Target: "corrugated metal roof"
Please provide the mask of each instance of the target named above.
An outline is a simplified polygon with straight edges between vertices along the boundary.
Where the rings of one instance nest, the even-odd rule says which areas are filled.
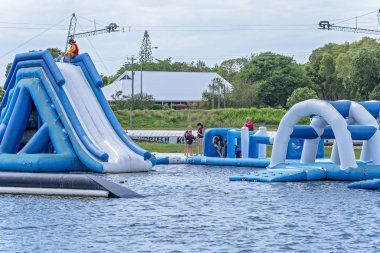
[[[134,92],[136,94],[141,92],[141,75],[142,77],[142,88],[143,92],[154,96],[156,101],[201,101],[203,92],[208,89],[209,84],[211,84],[211,80],[218,77],[221,78],[228,88],[231,88],[231,84],[219,75],[217,73],[205,72],[172,72],[150,71],[135,71]],[[121,90],[125,96],[131,94],[131,89],[132,83],[130,71],[126,71],[111,84],[102,88],[103,93],[108,101],[112,101],[112,95]]]

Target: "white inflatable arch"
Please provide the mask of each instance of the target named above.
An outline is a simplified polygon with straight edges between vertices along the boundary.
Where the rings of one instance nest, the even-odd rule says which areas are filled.
[[[342,116],[332,105],[325,101],[313,99],[311,99],[296,104],[289,110],[281,120],[273,146],[272,155],[269,167],[273,167],[277,165],[285,162],[289,139],[294,127],[301,118],[313,115],[320,116],[320,119],[312,121],[311,125],[317,132],[320,136],[326,124],[330,124],[335,135],[336,145],[340,159],[340,169],[356,168],[357,164],[355,158],[351,135],[347,128],[347,124],[345,119]],[[308,152],[309,155],[300,160],[306,163],[313,155],[315,160],[316,148],[306,147],[306,149],[302,156]],[[320,140],[318,138],[313,141],[313,146]],[[315,152],[311,152],[311,149],[315,150]]]
[[[360,104],[356,102],[351,102],[350,110],[349,114],[349,118],[353,119],[357,124],[361,125],[374,126],[377,130],[373,136],[369,140],[363,141],[363,145],[360,160],[365,161],[363,162],[368,162],[372,161],[376,165],[380,165],[380,136],[379,125],[376,119]]]
[[[377,120],[360,104],[356,102],[350,101],[349,116],[347,120],[350,124],[364,125],[368,126],[372,126],[378,129],[378,124]],[[380,131],[377,130],[373,136],[368,140],[363,141],[363,147],[361,153],[360,160],[367,162],[373,161],[372,162],[377,165],[380,165]],[[320,138],[312,139],[305,140],[304,145],[301,161],[303,163],[314,163],[315,161],[317,151]],[[312,119],[310,126],[312,126],[319,136],[323,133],[324,129],[327,124],[325,120],[319,117]],[[331,159],[335,164],[340,164],[340,157],[338,151],[337,144],[338,143],[334,142],[333,150],[331,155]]]

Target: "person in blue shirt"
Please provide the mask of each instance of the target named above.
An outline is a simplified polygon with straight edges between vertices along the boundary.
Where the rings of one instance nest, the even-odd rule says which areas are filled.
[[[224,151],[224,144],[220,137],[217,134],[215,137],[214,135],[212,142],[213,140],[213,145],[215,148],[219,156],[219,157],[223,157]]]

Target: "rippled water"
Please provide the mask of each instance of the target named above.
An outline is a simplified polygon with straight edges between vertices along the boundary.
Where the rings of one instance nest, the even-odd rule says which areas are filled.
[[[114,181],[128,180],[125,185],[137,192],[148,196],[142,199],[108,199],[20,196],[0,195],[0,252],[276,252],[281,251],[300,252],[380,252],[380,192],[360,190],[347,189],[347,183],[326,181],[302,183],[264,183],[228,182],[228,176],[249,173],[252,169],[242,168],[210,167],[183,165],[155,166],[156,171],[148,173],[105,175],[107,179]]]

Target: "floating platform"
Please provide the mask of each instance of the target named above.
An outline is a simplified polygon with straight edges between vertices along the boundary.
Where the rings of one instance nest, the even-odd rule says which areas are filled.
[[[197,156],[195,157],[189,157],[186,162],[189,164],[198,165],[205,165],[226,166],[230,166],[249,167],[255,167],[264,168],[268,166],[270,161],[268,159],[246,158],[223,158],[213,157]]]
[[[187,158],[186,156],[175,153],[157,153],[153,155],[156,156],[155,165],[159,165],[176,164],[187,164]]]
[[[56,174],[22,173],[2,172],[0,175],[0,194],[21,194],[44,195],[80,196],[93,197],[125,198],[141,198],[143,196],[123,186],[106,180],[97,176],[85,174]]]
[[[261,182],[289,182],[300,181],[317,180],[326,179],[326,170],[322,168],[297,168],[293,168],[277,169],[273,169],[259,170],[255,171],[251,174],[246,176],[234,176],[230,177],[229,181],[238,181]]]
[[[373,180],[368,180],[356,182],[350,183],[348,186],[348,188],[359,189],[367,189],[376,190],[380,189],[380,179],[371,179]]]
[[[269,159],[247,158],[221,158],[217,157],[195,156],[187,157],[176,154],[157,154],[155,165],[180,164],[205,165],[222,166],[250,167],[265,168],[270,164]]]
[[[314,164],[304,164],[295,162],[277,165],[275,168],[255,171],[249,175],[233,176],[228,179],[231,181],[239,181],[262,182],[283,182],[306,181],[322,180],[353,181],[372,179],[376,178],[380,178],[380,166],[358,161],[358,167],[353,169],[347,169],[343,170],[339,166],[332,163],[329,163],[323,160],[325,162],[317,162]]]

